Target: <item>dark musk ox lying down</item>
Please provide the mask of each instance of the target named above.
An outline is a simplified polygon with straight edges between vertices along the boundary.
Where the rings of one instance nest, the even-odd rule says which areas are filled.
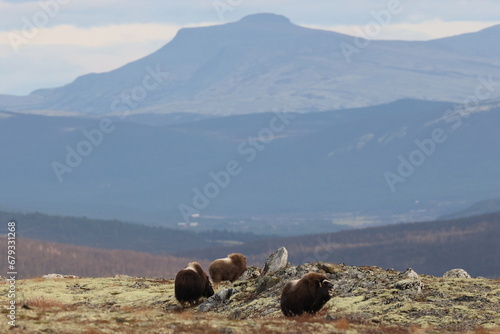
[[[239,253],[233,253],[224,258],[215,260],[210,264],[209,269],[210,276],[215,285],[223,281],[228,280],[232,282],[239,278],[247,268],[246,262],[246,258],[243,254]]]
[[[203,270],[198,262],[190,262],[186,268],[179,271],[175,278],[175,297],[183,307],[186,302],[191,305],[196,304],[201,297],[209,297],[213,295],[214,291],[207,275]]]
[[[281,309],[284,315],[288,317],[293,316],[299,316],[305,312],[308,313],[313,314],[320,310],[330,299],[333,293],[333,286],[325,275],[317,273],[308,273],[299,280],[296,280],[288,282],[283,289],[281,297]]]

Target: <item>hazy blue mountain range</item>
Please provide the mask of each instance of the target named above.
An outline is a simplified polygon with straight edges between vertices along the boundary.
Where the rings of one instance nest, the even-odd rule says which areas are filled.
[[[498,174],[500,143],[500,101],[493,101],[463,113],[449,114],[457,107],[449,103],[412,100],[402,100],[393,103],[363,108],[301,114],[278,113],[261,113],[195,120],[187,118],[183,120],[157,117],[155,126],[121,120],[115,117],[105,118],[50,117],[0,112],[0,155],[3,161],[0,165],[0,210],[23,210],[175,225],[186,220],[182,212],[196,215],[189,222],[197,222],[196,212],[203,217],[237,217],[255,217],[260,215],[292,217],[325,217],[345,213],[377,217],[414,213],[416,218],[435,217],[457,210],[477,201],[500,197],[500,181]],[[250,220],[238,225],[227,224],[227,228],[253,231]],[[388,222],[376,218],[378,223]]]
[[[495,199],[491,199],[478,202],[471,205],[462,210],[440,217],[440,219],[453,219],[463,217],[468,217],[478,215],[487,214],[495,212],[500,212],[500,198]]]
[[[310,29],[295,25],[283,16],[268,14],[256,14],[244,18],[237,22],[209,27],[181,29],[173,40],[152,54],[107,73],[87,74],[62,87],[36,90],[27,96],[0,96],[0,109],[15,111],[35,111],[45,114],[64,111],[88,114],[135,113],[189,113],[209,115],[229,115],[262,112],[269,112],[275,108],[283,108],[291,112],[311,112],[374,105],[405,98],[459,102],[474,94],[478,84],[491,76],[491,82],[496,82],[496,97],[500,75],[500,25],[479,32],[425,42],[363,40],[333,32]]]

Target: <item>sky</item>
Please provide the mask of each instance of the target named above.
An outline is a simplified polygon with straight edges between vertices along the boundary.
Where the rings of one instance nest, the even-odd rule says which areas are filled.
[[[170,41],[181,27],[200,27],[236,21],[247,15],[258,13],[273,13],[287,16],[292,23],[313,28],[334,31],[356,36],[368,26],[378,19],[381,29],[375,36],[368,36],[374,39],[427,40],[477,31],[500,23],[500,0],[317,0],[96,0],[0,0],[0,94],[26,95],[36,89],[62,86],[84,74],[110,71],[152,53]]]

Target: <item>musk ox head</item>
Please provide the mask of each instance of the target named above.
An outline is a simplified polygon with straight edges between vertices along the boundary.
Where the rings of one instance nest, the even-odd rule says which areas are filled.
[[[212,262],[209,267],[209,272],[213,282],[216,284],[228,280],[232,282],[241,276],[247,267],[246,262],[246,258],[243,254],[239,253],[233,253],[229,254],[227,258],[218,259]]]
[[[191,305],[196,304],[202,296],[207,298],[213,295],[214,291],[207,275],[203,270],[198,262],[190,262],[186,268],[178,272],[175,278],[175,297],[181,304],[183,306],[187,303]]]
[[[288,282],[283,289],[281,297],[281,307],[282,311],[285,316],[298,316],[304,313],[314,314],[320,310],[330,299],[333,293],[333,286],[332,284],[325,275],[317,273],[308,273],[298,280]]]

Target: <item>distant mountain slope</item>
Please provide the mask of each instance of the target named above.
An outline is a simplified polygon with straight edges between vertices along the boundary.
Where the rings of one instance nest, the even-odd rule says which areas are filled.
[[[439,218],[443,220],[459,218],[485,214],[496,212],[500,212],[500,199],[492,199],[490,200],[486,200],[478,202],[464,209],[451,214],[445,215]]]
[[[495,83],[500,76],[499,26],[474,33],[426,42],[380,41],[374,40],[367,42],[334,32],[310,29],[294,25],[286,17],[270,14],[249,15],[237,22],[208,27],[181,29],[172,41],[152,54],[107,73],[87,74],[62,87],[38,90],[25,97],[0,96],[0,108],[15,111],[66,111],[95,114],[121,113],[134,109],[138,112],[158,112],[162,113],[183,112],[213,115],[223,115],[266,112],[283,107],[292,112],[307,112],[373,105],[406,98],[462,102],[466,97],[473,95],[480,78],[493,76]]]
[[[403,224],[337,232],[337,233],[264,240],[246,243],[236,247],[208,249],[209,250],[179,252],[177,255],[208,259],[216,258],[235,251],[244,253],[251,262],[262,263],[270,253],[282,246],[287,248],[291,262],[298,264],[310,261],[325,261],[360,266],[373,265],[401,270],[411,267],[419,273],[440,276],[447,270],[455,268],[463,268],[473,276],[483,276],[493,278],[500,278],[500,212],[497,213],[453,220]]]
[[[258,236],[248,233],[237,233],[224,231],[210,232],[195,232],[148,226],[121,222],[116,220],[102,220],[74,217],[52,216],[39,213],[9,213],[0,211],[0,221],[16,220],[18,228],[18,236],[40,240],[80,246],[85,246],[106,249],[114,249],[129,250],[159,254],[173,253],[180,250],[197,249],[227,244],[232,244],[259,238]]]
[[[180,258],[168,255],[154,255],[149,253],[126,250],[112,250],[71,245],[37,240],[26,238],[17,238],[18,250],[16,268],[18,272],[17,279],[23,279],[37,277],[47,274],[55,273],[59,274],[76,275],[82,277],[111,277],[117,275],[127,275],[171,278],[191,261],[198,261],[194,259]],[[1,249],[7,249],[7,238],[0,238],[0,245]],[[211,261],[205,260],[198,260],[206,269]],[[8,271],[4,260],[0,267],[3,274]]]
[[[202,216],[233,217],[236,224],[242,216],[275,215],[299,215],[310,218],[314,214],[333,221],[335,214],[350,213],[361,216],[373,216],[381,223],[391,222],[387,216],[415,214],[417,220],[434,218],[485,198],[498,198],[500,194],[500,179],[498,175],[500,161],[499,102],[483,105],[471,114],[445,117],[454,106],[448,103],[413,100],[403,100],[388,104],[365,108],[303,114],[265,113],[223,117],[163,126],[151,126],[124,122],[112,117],[113,133],[102,134],[100,145],[91,145],[85,133],[98,130],[100,120],[65,117],[51,117],[20,115],[0,119],[0,142],[9,144],[0,146],[0,190],[0,202],[3,210],[41,211],[46,213],[93,217],[175,226],[185,220],[179,206],[185,204],[199,211]],[[214,181],[211,175],[225,170],[230,161],[238,163],[242,170],[204,206],[192,204],[198,191],[204,192],[205,186]],[[76,162],[73,152],[83,144],[92,146],[91,152]],[[429,144],[435,130],[443,132],[444,142]],[[237,224],[226,227],[252,231],[251,220],[244,225]],[[54,162],[68,167],[68,158],[72,171],[54,169]],[[424,142],[433,149],[421,148]],[[271,125],[276,130],[269,136]]]

